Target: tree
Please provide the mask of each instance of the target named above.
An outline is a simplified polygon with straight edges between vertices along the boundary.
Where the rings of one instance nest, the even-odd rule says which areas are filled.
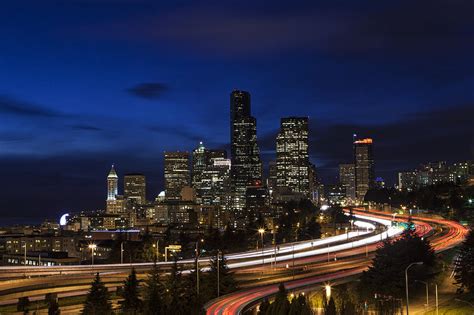
[[[217,256],[213,256],[210,260],[210,270],[206,276],[203,287],[206,299],[212,299],[217,297],[218,271],[219,273],[219,291],[220,295],[224,295],[230,293],[238,289],[237,283],[234,278],[233,274],[230,270],[227,265],[227,260],[223,254],[219,256],[219,264],[217,260]]]
[[[271,303],[266,313],[268,315],[287,315],[290,309],[290,304],[287,297],[287,291],[283,283],[280,283],[279,288],[274,301],[275,302]]]
[[[27,313],[29,310],[30,302],[28,297],[20,297],[17,304],[17,309],[20,313],[21,312]]]
[[[270,306],[269,300],[265,298],[261,303],[259,307],[258,315],[265,315],[267,312]]]
[[[474,232],[471,230],[459,250],[459,254],[458,258],[455,263],[455,284],[459,286],[458,291],[463,292],[465,289],[470,292],[474,292]]]
[[[124,285],[122,295],[124,299],[121,303],[121,309],[123,313],[128,314],[138,314],[141,310],[142,302],[139,296],[139,282],[137,278],[135,268],[132,268],[131,272],[127,279],[124,281]]]
[[[58,302],[55,300],[50,300],[48,304],[48,315],[60,315],[60,311]]]
[[[156,264],[156,259],[153,266],[153,267],[149,273],[145,284],[143,296],[144,296],[143,305],[143,313],[146,315],[157,315],[162,314],[163,306],[162,294],[163,290],[163,286],[160,279],[159,270]]]
[[[333,298],[331,297],[327,303],[324,308],[324,314],[327,315],[337,315],[336,308],[336,306]]]
[[[405,289],[405,269],[410,263],[422,261],[424,266],[415,266],[409,270],[412,279],[426,280],[432,275],[431,271],[435,264],[435,254],[428,240],[420,238],[413,230],[406,230],[399,239],[391,240],[385,240],[382,247],[377,249],[375,256],[369,269],[362,274],[359,290],[365,295],[365,298],[373,298],[376,294],[385,298],[390,297],[394,303],[399,299],[404,297]]]
[[[168,276],[164,285],[165,289],[164,300],[164,310],[163,314],[185,314],[185,306],[183,302],[185,298],[185,291],[183,285],[182,279],[182,275],[177,263],[177,259],[175,258],[170,275]]]
[[[101,280],[99,273],[97,273],[85,300],[84,307],[82,314],[89,315],[108,314],[112,314],[112,308],[109,293],[107,289]]]
[[[303,294],[299,294],[298,297],[293,298],[290,308],[289,313],[289,315],[308,315],[312,314],[312,310],[305,297]]]

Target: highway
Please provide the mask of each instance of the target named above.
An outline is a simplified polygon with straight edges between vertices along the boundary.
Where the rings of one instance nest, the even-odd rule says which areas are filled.
[[[229,267],[235,270],[237,277],[244,277],[250,274],[254,278],[272,265],[275,274],[272,279],[261,279],[262,283],[286,276],[291,273],[293,278],[297,272],[292,268],[297,269],[301,266],[306,266],[335,258],[342,258],[361,254],[365,251],[372,251],[380,240],[400,233],[402,229],[390,227],[391,221],[381,217],[368,216],[364,214],[358,214],[354,225],[364,229],[327,238],[280,245],[278,251],[273,247],[267,247],[263,250],[255,250],[247,252],[227,255]],[[52,266],[48,267],[30,266],[10,266],[0,267],[0,295],[0,304],[9,304],[20,296],[27,295],[31,297],[44,296],[45,292],[58,292],[69,295],[81,295],[90,283],[93,274],[100,272],[104,281],[112,289],[121,283],[133,265],[139,274],[143,274],[152,267],[152,263],[138,263],[136,264],[82,265],[72,266]],[[208,270],[209,257],[205,257],[200,260],[200,265],[203,271]],[[178,261],[185,268],[189,268],[195,263],[193,259]],[[384,225],[383,232],[377,234],[376,226]],[[159,267],[169,267],[172,263],[159,262]],[[292,269],[288,271],[287,265],[291,260]],[[250,282],[255,284],[255,280]]]
[[[290,290],[301,289],[307,287],[313,287],[323,282],[334,281],[346,277],[358,275],[368,268],[372,255],[368,255],[368,253],[376,250],[378,243],[372,243],[363,250],[361,247],[371,238],[377,236],[372,236],[358,241],[351,242],[355,247],[348,252],[347,250],[337,254],[340,260],[347,256],[346,265],[338,266],[325,262],[324,256],[310,256],[310,260],[303,262],[307,263],[319,261],[320,265],[325,263],[326,268],[318,275],[305,276],[301,279],[285,281],[279,281],[285,283],[286,288]],[[415,225],[415,232],[422,237],[429,237],[431,243],[436,252],[438,253],[451,248],[460,244],[468,233],[468,230],[460,224],[448,220],[416,217],[412,217],[412,221]],[[239,314],[246,308],[256,303],[266,297],[270,297],[276,293],[278,289],[278,284],[276,281],[274,284],[246,289],[230,294],[209,302],[206,306],[206,311],[207,315],[212,315],[223,314],[227,315],[234,314]],[[357,216],[365,217],[369,215],[373,219],[389,219],[401,222],[406,222],[409,216],[399,215],[395,218],[390,214],[384,212],[376,211],[367,212],[365,211],[356,210],[352,212]],[[365,251],[366,257],[361,263],[355,251],[358,251],[359,258]],[[396,237],[395,233],[389,237]],[[389,234],[389,231],[382,233]]]

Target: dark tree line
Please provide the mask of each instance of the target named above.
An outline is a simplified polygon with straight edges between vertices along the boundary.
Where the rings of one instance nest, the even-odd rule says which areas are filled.
[[[120,302],[120,312],[124,314],[164,315],[185,314],[195,315],[204,314],[203,306],[205,302],[217,297],[217,274],[219,270],[219,293],[223,295],[232,292],[237,289],[237,284],[228,268],[225,257],[221,254],[219,258],[213,257],[210,261],[210,272],[199,272],[200,289],[198,294],[197,287],[197,275],[195,269],[188,275],[183,275],[176,259],[168,275],[163,275],[156,262],[144,281],[139,281],[133,268],[118,293],[123,298]],[[112,310],[109,292],[102,282],[98,273],[97,274],[87,296],[82,313],[87,315],[102,314],[111,314]]]
[[[302,294],[293,297],[291,301],[288,298],[288,293],[283,283],[280,283],[278,291],[273,302],[270,302],[266,299],[260,304],[258,314],[261,315],[308,315],[312,314],[312,310],[306,297]]]
[[[470,293],[474,292],[474,232],[471,230],[459,250],[458,258],[455,262],[455,283],[459,286],[458,291],[461,293],[466,292],[466,291]]]

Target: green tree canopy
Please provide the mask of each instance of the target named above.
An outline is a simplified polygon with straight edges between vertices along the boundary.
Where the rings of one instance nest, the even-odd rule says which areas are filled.
[[[103,282],[101,280],[99,273],[97,273],[85,300],[84,307],[82,314],[87,315],[108,314],[112,314],[112,308],[109,293]]]

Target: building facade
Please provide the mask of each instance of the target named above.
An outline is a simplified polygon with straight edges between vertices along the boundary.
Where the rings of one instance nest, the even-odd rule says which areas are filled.
[[[348,164],[340,164],[339,167],[339,180],[340,184],[344,189],[346,198],[355,199],[355,165],[352,163]]]
[[[230,129],[231,151],[231,180],[233,188],[233,206],[234,217],[239,221],[245,220],[245,202],[246,189],[250,184],[256,180],[262,181],[262,166],[259,148],[257,143],[256,120],[251,114],[250,94],[245,91],[233,90],[230,96]]]
[[[356,198],[359,200],[363,200],[368,190],[374,187],[375,179],[374,165],[373,150],[373,139],[369,138],[354,141],[354,155],[355,177],[355,182]]]
[[[308,135],[308,117],[289,117],[281,119],[280,131],[277,137],[276,143],[277,161],[276,159],[277,177],[277,187],[287,187],[293,192],[309,198],[310,193],[309,172]]]
[[[146,180],[145,175],[141,174],[126,174],[124,177],[124,197],[129,200],[136,202],[138,204],[146,204]]]
[[[190,185],[189,156],[189,152],[165,152],[164,157],[164,167],[166,199],[171,200],[179,200],[181,195],[181,191],[183,187]]]

